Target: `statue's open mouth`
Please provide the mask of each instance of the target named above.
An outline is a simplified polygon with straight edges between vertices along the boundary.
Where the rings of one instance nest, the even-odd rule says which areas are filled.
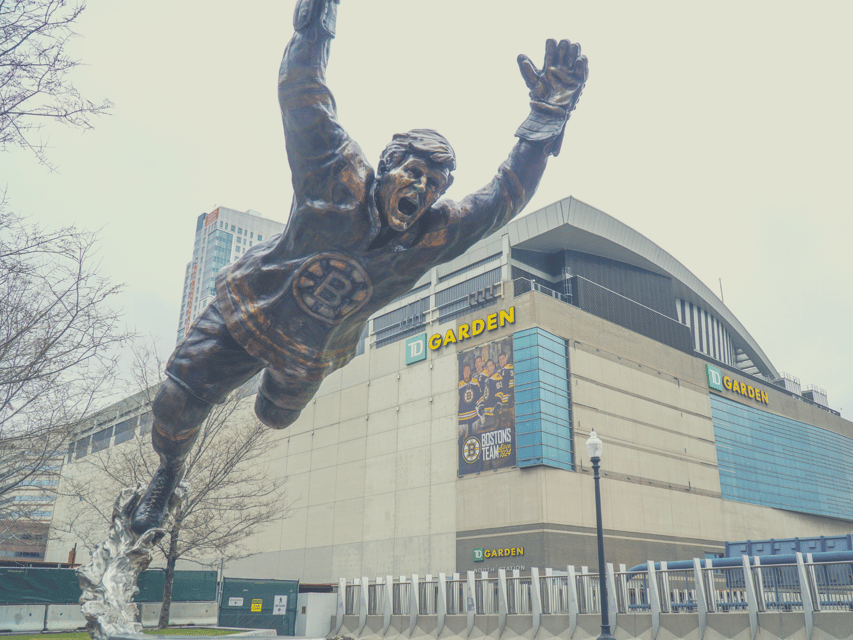
[[[402,198],[399,202],[398,206],[398,210],[405,216],[410,216],[414,214],[417,210],[417,203],[410,198]]]

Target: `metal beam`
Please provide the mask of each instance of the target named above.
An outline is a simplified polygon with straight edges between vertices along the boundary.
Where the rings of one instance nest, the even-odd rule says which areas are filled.
[[[648,575],[647,579],[652,623],[652,640],[656,640],[660,627],[661,602],[658,587],[654,561],[647,561],[647,568]]]
[[[694,582],[696,593],[697,608],[699,625],[699,640],[704,640],[705,633],[707,626],[707,618],[708,608],[704,576],[702,570],[700,560],[694,557],[693,562]]]
[[[532,633],[531,640],[535,639],[541,624],[542,608],[542,602],[540,590],[540,578],[538,568],[534,567],[531,570],[531,590],[532,612]]]

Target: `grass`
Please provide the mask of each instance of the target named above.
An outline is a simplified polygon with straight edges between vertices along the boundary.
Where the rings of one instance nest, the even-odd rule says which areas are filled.
[[[1,640],[46,640],[41,636],[45,636],[52,640],[85,640],[89,638],[89,634],[84,632],[66,632],[64,633],[36,634],[28,634],[0,635]]]
[[[239,630],[223,629],[199,628],[191,627],[189,628],[173,628],[161,630],[149,629],[144,630],[143,633],[149,635],[172,635],[195,636],[215,636],[228,635],[239,633]],[[24,634],[8,635],[0,634],[0,640],[90,640],[89,634],[85,632],[68,632],[64,633]]]
[[[213,636],[230,635],[241,632],[239,630],[225,629],[197,628],[171,628],[169,629],[154,630],[152,629],[142,631],[148,635],[176,635],[199,636]]]

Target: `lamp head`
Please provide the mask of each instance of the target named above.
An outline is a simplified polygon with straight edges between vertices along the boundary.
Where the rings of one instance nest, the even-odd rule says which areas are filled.
[[[594,429],[590,433],[590,435],[586,443],[588,454],[590,458],[601,458],[603,448],[602,441],[598,437]]]

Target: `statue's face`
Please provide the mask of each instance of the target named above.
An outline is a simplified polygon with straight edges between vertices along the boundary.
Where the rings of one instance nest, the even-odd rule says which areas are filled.
[[[463,369],[463,378],[465,382],[466,382],[470,381],[471,371],[471,370],[470,366],[466,365]]]
[[[408,155],[401,165],[388,170],[379,180],[378,203],[380,214],[390,227],[398,231],[404,231],[437,201],[447,187],[450,173],[445,169],[437,166],[418,156]]]
[[[494,375],[495,371],[495,363],[491,360],[489,360],[486,366],[488,375],[490,376]]]
[[[503,354],[502,353],[499,357],[499,363],[501,367],[505,366],[507,362],[507,356]]]
[[[478,373],[482,372],[483,368],[483,362],[481,357],[477,357],[475,361],[475,368],[477,372]]]

